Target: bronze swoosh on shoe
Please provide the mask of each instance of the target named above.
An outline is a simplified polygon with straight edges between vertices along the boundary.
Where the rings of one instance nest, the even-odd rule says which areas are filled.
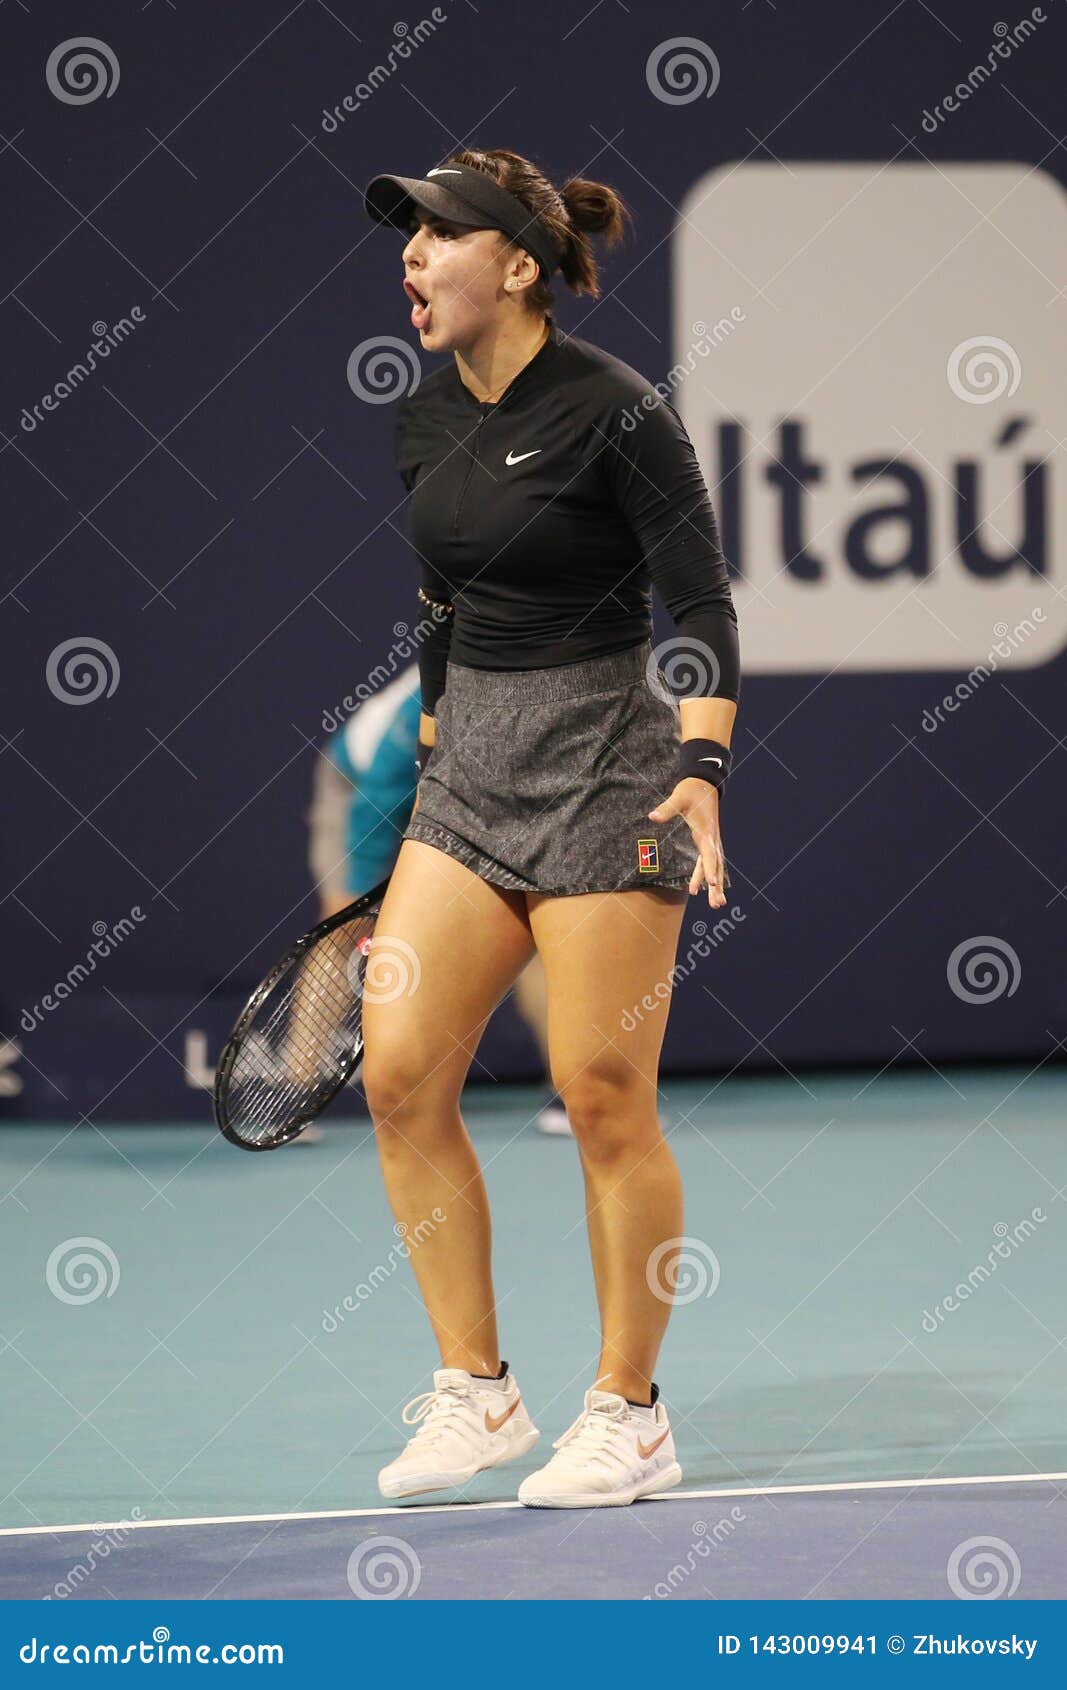
[[[521,1402],[521,1396],[517,1396],[515,1400],[505,1412],[498,1417],[490,1414],[488,1409],[485,1414],[485,1427],[490,1434],[494,1434],[501,1429],[506,1422],[517,1410]]]
[[[670,1433],[669,1427],[660,1437],[650,1445],[646,1446],[639,1437],[637,1445],[639,1455],[643,1459],[649,1459],[666,1440]]]

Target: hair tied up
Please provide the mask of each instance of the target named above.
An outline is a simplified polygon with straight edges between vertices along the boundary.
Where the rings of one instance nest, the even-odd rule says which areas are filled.
[[[623,224],[622,202],[609,186],[576,176],[568,180],[560,191],[570,220],[575,229],[582,233],[608,235],[607,245],[612,245],[621,237]]]
[[[561,276],[574,293],[599,296],[598,269],[590,238],[598,235],[609,248],[620,240],[633,214],[611,186],[581,177],[570,177],[559,190],[534,162],[512,151],[470,148],[455,151],[449,160],[483,171],[513,194],[541,223],[558,243]],[[549,283],[542,277],[525,291],[525,307],[533,313],[546,313],[555,300]]]

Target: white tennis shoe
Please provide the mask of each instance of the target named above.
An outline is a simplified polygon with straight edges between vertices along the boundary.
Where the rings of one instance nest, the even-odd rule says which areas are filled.
[[[382,1497],[393,1499],[463,1485],[481,1471],[507,1464],[531,1450],[540,1435],[527,1413],[514,1377],[508,1372],[503,1380],[486,1381],[458,1368],[442,1368],[434,1372],[434,1389],[413,1398],[402,1411],[403,1422],[420,1427],[397,1458],[379,1471],[378,1482]]]
[[[553,1447],[556,1452],[546,1466],[524,1479],[518,1488],[518,1500],[528,1507],[573,1508],[628,1505],[639,1498],[677,1486],[682,1479],[667,1415],[654,1386],[652,1408],[634,1408],[622,1395],[593,1388],[586,1392],[583,1411]]]
[[[551,1136],[573,1136],[572,1130],[565,1106],[556,1094],[539,1113],[537,1123],[539,1132]]]

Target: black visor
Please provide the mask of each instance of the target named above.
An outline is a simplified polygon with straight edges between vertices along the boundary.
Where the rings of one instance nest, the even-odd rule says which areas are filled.
[[[429,171],[424,179],[382,174],[374,178],[365,189],[365,207],[372,220],[410,232],[416,205],[442,218],[463,224],[500,229],[535,258],[546,281],[559,266],[558,248],[548,228],[524,204],[482,171],[464,165],[444,165]]]

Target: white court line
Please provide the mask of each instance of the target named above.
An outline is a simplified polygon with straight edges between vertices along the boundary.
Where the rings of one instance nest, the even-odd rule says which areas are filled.
[[[102,1534],[106,1532],[215,1525],[284,1523],[312,1520],[400,1517],[445,1512],[465,1515],[478,1511],[523,1508],[516,1499],[475,1503],[420,1504],[395,1507],[132,1521],[125,1520],[68,1525],[0,1528],[0,1538],[81,1533]],[[1067,1482],[1067,1472],[1040,1474],[971,1475],[959,1477],[875,1480],[802,1485],[669,1491],[648,1496],[644,1501],[680,1501],[797,1494],[822,1494],[868,1490],[966,1487],[999,1484]]]

